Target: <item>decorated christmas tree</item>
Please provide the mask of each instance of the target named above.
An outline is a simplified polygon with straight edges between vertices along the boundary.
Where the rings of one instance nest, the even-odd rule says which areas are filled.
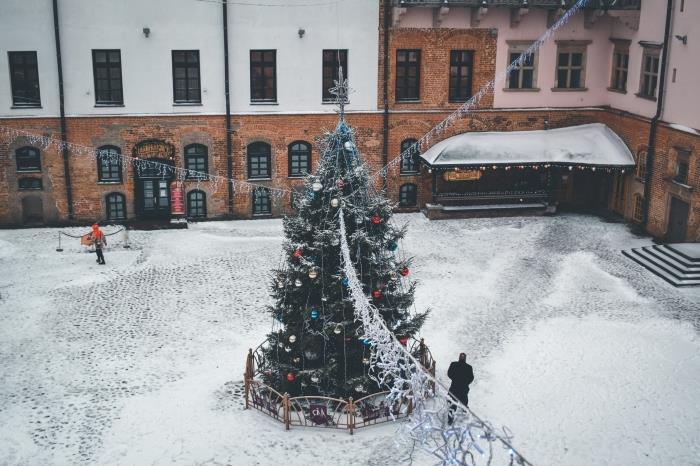
[[[343,107],[347,93],[347,83],[340,79],[333,91],[338,96],[340,119],[334,131],[326,133],[319,141],[321,155],[317,172],[305,179],[305,194],[295,200],[298,216],[284,218],[285,256],[284,265],[274,272],[271,290],[275,303],[270,309],[276,322],[265,349],[262,371],[265,381],[280,392],[287,392],[291,395],[320,395],[357,398],[383,389],[372,377],[373,372],[370,341],[364,338],[362,325],[356,321],[347,279],[342,272],[339,230],[339,215],[343,214],[353,263],[365,291],[399,341],[404,345],[420,329],[428,313],[412,313],[415,283],[408,278],[411,259],[402,259],[397,250],[406,230],[391,223],[393,203],[382,193],[374,191],[365,165],[355,144],[353,131],[344,120]]]

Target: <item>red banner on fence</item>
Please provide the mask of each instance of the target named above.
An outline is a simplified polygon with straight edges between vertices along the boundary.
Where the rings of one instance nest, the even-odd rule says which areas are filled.
[[[185,215],[184,194],[184,186],[183,182],[176,181],[171,184],[171,215]]]

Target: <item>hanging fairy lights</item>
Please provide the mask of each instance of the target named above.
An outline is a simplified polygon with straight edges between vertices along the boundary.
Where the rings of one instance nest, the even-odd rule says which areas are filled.
[[[8,139],[23,138],[30,144],[43,150],[51,150],[61,151],[65,148],[75,156],[90,157],[95,162],[98,158],[110,161],[117,161],[124,167],[132,165],[138,174],[147,173],[168,178],[172,177],[180,181],[210,182],[215,191],[230,183],[233,188],[234,192],[249,194],[258,190],[266,190],[274,200],[278,200],[293,193],[290,189],[249,182],[206,172],[178,167],[174,165],[155,160],[145,159],[107,150],[102,150],[94,147],[72,143],[14,128],[0,125],[0,136]]]
[[[405,435],[414,445],[428,450],[446,465],[467,465],[488,464],[502,457],[511,465],[532,465],[510,443],[511,436],[505,428],[503,434],[498,433],[490,424],[479,417],[453,397],[445,386],[431,376],[411,354],[406,347],[387,327],[385,322],[364,291],[353,265],[345,227],[344,212],[341,208],[338,213],[341,251],[343,271],[348,279],[348,286],[355,310],[355,318],[363,324],[363,342],[371,348],[369,362],[375,369],[374,377],[378,383],[389,387],[388,406],[403,400],[411,400],[413,405],[411,420],[403,428]],[[503,447],[503,454],[499,455],[498,451],[493,445],[497,443]],[[453,410],[453,422],[449,424],[448,415]]]
[[[372,179],[376,182],[380,177],[385,178],[390,170],[397,167],[403,161],[409,161],[428,147],[450,127],[458,120],[464,117],[474,109],[482,99],[495,89],[496,85],[504,81],[511,72],[521,67],[544,43],[548,42],[559,29],[569,22],[574,15],[585,6],[588,0],[579,0],[569,9],[548,29],[541,35],[523,52],[503,70],[497,74],[494,78],[482,86],[472,97],[430,130],[413,144],[408,147],[373,175]]]

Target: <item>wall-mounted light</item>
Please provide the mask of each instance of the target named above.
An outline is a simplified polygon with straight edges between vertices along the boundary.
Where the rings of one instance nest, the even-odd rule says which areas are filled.
[[[298,31],[298,35],[301,40],[305,34],[305,29],[301,28],[299,28]]]
[[[144,27],[142,31],[145,37],[148,38],[151,32],[149,27]]]
[[[675,38],[682,42],[685,45],[687,45],[687,35],[675,35]]]

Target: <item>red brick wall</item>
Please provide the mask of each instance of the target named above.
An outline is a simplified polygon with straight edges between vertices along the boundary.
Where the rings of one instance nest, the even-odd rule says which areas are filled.
[[[461,103],[449,102],[450,50],[474,50],[472,88],[472,94],[494,78],[497,36],[488,29],[449,29],[445,28],[425,30],[419,29],[398,28],[390,30],[389,47],[389,78],[388,82],[389,92],[389,105],[391,109],[412,110],[433,108],[448,109],[456,109]],[[421,49],[420,86],[420,100],[416,102],[396,102],[395,88],[396,53],[397,49]],[[490,108],[493,104],[493,93],[489,92],[480,102],[478,108]],[[381,108],[383,71],[380,65],[379,98]],[[380,41],[380,54],[383,46]]]

